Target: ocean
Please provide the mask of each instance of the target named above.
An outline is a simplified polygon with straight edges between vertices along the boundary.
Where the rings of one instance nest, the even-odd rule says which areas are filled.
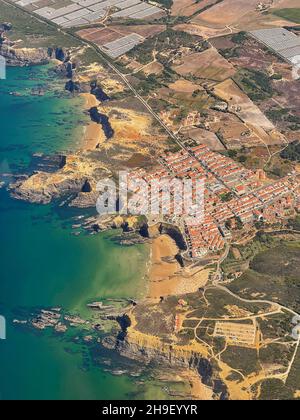
[[[108,354],[106,364],[87,362],[87,348],[45,332],[33,332],[12,323],[15,314],[32,308],[58,306],[80,314],[86,312],[86,302],[108,298],[141,298],[146,291],[146,274],[149,249],[147,245],[137,245],[124,248],[112,240],[115,231],[94,236],[83,234],[74,237],[71,226],[75,217],[85,213],[54,205],[35,205],[11,199],[6,188],[12,173],[25,173],[32,160],[32,153],[50,153],[76,150],[80,142],[83,125],[88,122],[88,116],[83,114],[81,100],[77,97],[72,98],[63,90],[63,82],[50,72],[50,66],[40,67],[8,68],[7,80],[0,80],[0,180],[6,184],[0,190],[0,216],[1,238],[0,261],[1,265],[0,296],[0,314],[7,318],[7,340],[0,340],[0,399],[135,399],[168,398],[163,385],[144,375],[137,378],[127,374],[118,376],[110,373],[108,366],[111,362]]]

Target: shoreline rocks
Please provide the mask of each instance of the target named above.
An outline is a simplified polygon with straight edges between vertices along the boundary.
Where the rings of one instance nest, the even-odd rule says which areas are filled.
[[[101,169],[98,162],[89,158],[90,157],[80,154],[68,155],[61,159],[61,165],[60,169],[54,172],[50,172],[38,171],[29,176],[24,179],[18,180],[10,185],[10,195],[14,198],[32,203],[48,204],[55,199],[60,199],[69,198],[73,201],[69,204],[72,207],[86,208],[95,206],[98,195],[95,188],[96,184],[97,176],[101,177]]]
[[[35,65],[40,65],[49,64],[50,60],[47,49],[45,48],[16,48],[6,45],[2,45],[0,48],[0,53],[6,60],[7,66],[17,67],[21,67]]]
[[[171,345],[169,347],[169,351],[162,350],[158,347],[147,346],[146,343],[141,344],[132,342],[126,337],[116,338],[118,337],[108,336],[103,339],[101,343],[107,350],[115,351],[125,358],[139,362],[146,366],[169,368],[185,369],[186,370],[192,369],[196,371],[202,384],[212,389],[214,395],[214,399],[223,400],[227,400],[229,397],[226,385],[217,377],[215,377],[214,371],[209,361],[206,359],[195,353],[183,355],[184,354],[176,354]]]
[[[62,197],[67,194],[72,194],[79,193],[86,179],[81,177],[75,178],[68,177],[59,179],[57,183],[48,183],[48,173],[37,173],[23,181],[17,181],[13,184],[10,184],[11,196],[16,199],[38,204],[48,204],[55,199]]]

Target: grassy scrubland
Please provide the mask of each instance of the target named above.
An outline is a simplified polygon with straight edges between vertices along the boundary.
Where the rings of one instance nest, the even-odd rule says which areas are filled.
[[[54,26],[47,25],[45,22],[41,21],[34,17],[13,6],[9,6],[1,0],[0,1],[0,22],[9,22],[13,25],[13,29],[9,33],[9,38],[13,41],[21,40],[19,47],[52,47],[56,46],[71,47],[75,47],[81,45],[76,40],[59,32]]]
[[[259,294],[259,297],[265,297],[273,301],[276,301],[298,312],[300,311],[300,297],[299,293],[300,285],[300,279],[299,275],[300,269],[300,242],[284,242],[273,248],[262,251],[251,260],[249,268],[240,278],[232,283],[229,287],[232,291],[238,294],[251,299],[254,294]]]
[[[261,71],[250,69],[242,68],[244,69],[240,69],[235,77],[235,80],[245,93],[249,96],[251,100],[256,101],[262,101],[270,98],[276,93],[271,83],[271,79],[267,74]]]

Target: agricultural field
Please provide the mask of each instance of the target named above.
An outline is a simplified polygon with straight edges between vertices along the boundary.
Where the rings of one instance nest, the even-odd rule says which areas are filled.
[[[288,8],[284,9],[278,9],[272,10],[272,13],[277,16],[287,20],[291,22],[299,24],[300,22],[300,8]]]
[[[184,79],[180,79],[176,80],[177,81],[173,83],[168,86],[168,87],[175,92],[180,93],[192,94],[197,90],[200,88],[201,91],[201,86],[200,86],[188,80]]]
[[[257,0],[250,0],[246,2],[246,4],[244,0],[224,0],[217,3],[212,7],[205,11],[201,13],[193,19],[193,22],[198,23],[205,23],[211,25],[219,26],[232,25],[236,23],[241,21],[242,18],[250,12],[253,12],[256,8],[257,4]]]
[[[97,45],[112,58],[118,58],[131,50],[137,45],[143,43],[148,38],[163,32],[165,29],[164,25],[121,25],[112,25],[108,27],[98,28],[89,28],[78,31],[77,34],[84,39],[92,42]]]
[[[215,4],[217,0],[199,0],[201,1],[193,0],[173,0],[173,4],[171,10],[172,17],[173,16],[191,16],[214,5]]]
[[[283,142],[282,138],[279,133],[274,133],[274,125],[249,98],[232,79],[227,79],[227,80],[219,84],[214,87],[214,93],[223,100],[229,103],[229,109],[235,112],[248,127],[268,144],[279,144]]]
[[[244,123],[236,116],[228,113],[218,113],[216,116],[216,120],[208,123],[210,130],[218,134],[218,136],[226,146],[227,149],[241,149],[244,147],[256,147],[262,144],[261,139]]]
[[[186,137],[193,140],[197,146],[197,144],[206,144],[211,150],[218,151],[222,151],[226,148],[224,146],[215,133],[202,128],[198,128],[194,127],[196,128],[185,129],[187,130],[181,130],[181,133]]]
[[[191,76],[195,78],[211,80],[216,81],[223,81],[235,74],[235,70],[233,66],[218,53],[217,50],[211,48],[203,52],[199,53],[195,53],[191,55],[187,56],[182,59],[182,63],[173,67],[174,71],[175,71],[182,76]]]
[[[224,36],[233,33],[232,29],[226,27],[220,28],[212,28],[208,26],[203,26],[196,23],[190,22],[192,23],[181,23],[177,24],[174,28],[178,30],[183,31],[192,35],[196,35],[201,36],[205,39],[210,39],[210,40],[216,37]]]
[[[279,27],[290,25],[290,22],[286,16],[277,16],[271,12],[276,8],[296,7],[300,5],[292,0],[275,0],[271,3],[266,2],[263,11],[258,6],[259,2],[255,0],[251,0],[247,2],[243,0],[216,0],[213,5],[211,3],[206,7],[199,9],[199,13],[196,12],[192,14],[192,23],[199,34],[207,39],[239,32],[243,30],[252,30],[260,28]],[[186,30],[189,30],[190,25],[185,25]],[[200,2],[199,7],[203,2]]]
[[[69,37],[64,35],[53,27],[48,26],[34,18],[24,14],[20,9],[14,9],[1,2],[1,21],[10,22],[13,26],[9,36],[11,41],[17,41],[20,48],[25,47],[29,48],[40,47],[58,46],[63,45],[67,47],[78,47],[80,43]]]
[[[71,28],[81,26],[87,26],[92,24],[101,22],[109,17],[114,20],[125,19],[137,20],[161,18],[166,13],[160,8],[156,6],[140,0],[127,0],[123,1],[117,0],[85,0],[87,1],[67,0],[62,2],[58,0],[44,0],[40,2],[33,0],[20,1],[16,0],[11,0],[14,2],[40,17],[50,20],[55,24],[63,28]]]
[[[163,87],[157,91],[157,93],[161,99],[166,101],[173,105],[173,109],[178,107],[186,110],[187,114],[194,111],[198,113],[204,110],[206,110],[214,103],[213,99],[208,96],[206,92],[201,89],[201,85],[194,90],[195,93],[191,95],[185,91],[181,91],[176,88],[176,91],[174,88],[174,83],[172,83],[167,87]]]
[[[299,82],[293,79],[291,65],[285,62],[281,58],[244,32],[229,36],[216,38],[211,42],[219,51],[236,69],[236,73],[233,78],[236,83],[241,89],[255,104],[264,114],[268,119],[285,138],[289,142],[297,140],[300,125],[299,116],[300,118],[299,110],[300,106],[299,99]]]

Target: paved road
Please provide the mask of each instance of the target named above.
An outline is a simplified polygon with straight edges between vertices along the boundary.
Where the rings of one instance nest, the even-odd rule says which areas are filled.
[[[161,119],[153,110],[151,107],[131,84],[127,79],[126,75],[125,75],[108,59],[97,45],[89,41],[83,39],[79,36],[66,29],[59,27],[50,21],[41,17],[40,17],[33,13],[20,7],[14,3],[12,3],[8,0],[0,0],[4,3],[11,6],[21,10],[25,13],[29,15],[39,21],[45,23],[49,26],[54,27],[58,31],[64,35],[69,36],[87,46],[93,49],[96,53],[101,59],[115,74],[119,76],[134,95],[160,124],[164,128],[167,133],[180,147],[185,148],[185,147],[179,139],[167,126]]]
[[[216,273],[214,277],[213,282],[214,285],[218,285],[220,283],[218,282],[222,280],[222,275],[223,273],[221,268],[221,264],[226,260],[229,254],[231,248],[231,244],[228,242],[226,242],[226,248],[224,253],[220,258],[217,265]]]

